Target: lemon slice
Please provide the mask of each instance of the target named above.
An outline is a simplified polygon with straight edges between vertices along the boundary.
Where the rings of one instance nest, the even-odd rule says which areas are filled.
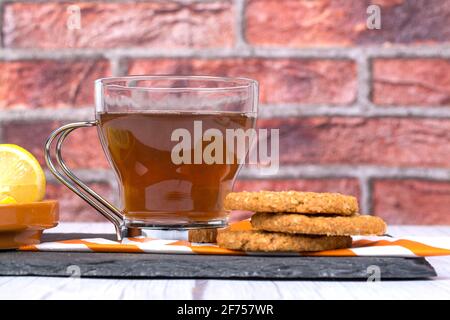
[[[0,199],[8,197],[12,198],[18,203],[22,203],[38,201],[42,200],[45,195],[45,187],[46,183],[44,173],[39,163],[31,153],[19,146],[11,144],[0,144]]]
[[[0,204],[10,204],[17,203],[17,202],[13,197],[9,196],[4,196],[0,195]]]

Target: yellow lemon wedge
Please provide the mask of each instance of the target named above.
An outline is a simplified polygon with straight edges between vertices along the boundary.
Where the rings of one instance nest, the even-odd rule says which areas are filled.
[[[45,195],[45,190],[46,182],[44,173],[39,163],[33,155],[22,147],[12,144],[0,144],[0,200],[5,201],[15,201],[19,203],[33,202],[42,200]]]
[[[0,204],[10,204],[17,203],[17,202],[13,197],[9,196],[1,196],[0,194]]]

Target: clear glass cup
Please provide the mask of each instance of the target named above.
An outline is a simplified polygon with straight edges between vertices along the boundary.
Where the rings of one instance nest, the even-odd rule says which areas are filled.
[[[251,143],[245,134],[255,127],[258,102],[258,83],[252,79],[197,76],[130,76],[98,79],[95,83],[95,121],[83,121],[65,125],[52,132],[45,145],[45,156],[48,167],[59,180],[112,222],[115,226],[118,239],[142,229],[184,229],[221,227],[227,225],[227,213],[223,207],[223,200],[231,190]],[[76,128],[96,126],[104,152],[118,178],[121,203],[117,208],[82,182],[67,166],[62,157],[62,145],[67,136]],[[56,164],[52,159],[53,143],[54,147]]]

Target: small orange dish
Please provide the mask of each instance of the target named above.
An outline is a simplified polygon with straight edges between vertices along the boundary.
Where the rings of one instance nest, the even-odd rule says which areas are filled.
[[[27,203],[0,204],[0,250],[9,249],[15,249],[23,245],[37,244],[40,243],[41,237],[43,230],[57,226],[59,218],[59,205],[57,200],[45,200],[43,201]]]

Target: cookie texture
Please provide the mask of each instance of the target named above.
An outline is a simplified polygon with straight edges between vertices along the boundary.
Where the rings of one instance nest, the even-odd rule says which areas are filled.
[[[352,242],[352,238],[347,236],[316,236],[300,235],[281,233],[252,230],[242,231],[233,231],[225,229],[219,231],[217,237],[217,243],[219,247],[236,250],[259,252],[307,252],[346,248],[351,247]]]
[[[261,191],[257,192],[239,192],[227,194],[224,204],[226,210],[240,210],[260,212],[284,212],[310,214],[324,214],[347,215],[352,215],[358,212],[358,203],[356,198],[352,196],[344,195],[337,193],[320,193],[310,192],[288,191],[277,192],[269,191]]]
[[[206,229],[193,229],[188,231],[188,241],[192,242],[201,243],[212,243],[216,242],[217,232],[217,228],[210,228]]]
[[[349,217],[339,216],[328,217],[322,216],[310,216],[298,214],[257,213],[252,216],[251,221],[252,227],[258,230],[262,230],[276,232],[285,232],[295,234],[308,234],[336,236],[355,235],[383,235],[386,231],[386,224],[381,218],[373,216],[363,215],[347,216]]]

